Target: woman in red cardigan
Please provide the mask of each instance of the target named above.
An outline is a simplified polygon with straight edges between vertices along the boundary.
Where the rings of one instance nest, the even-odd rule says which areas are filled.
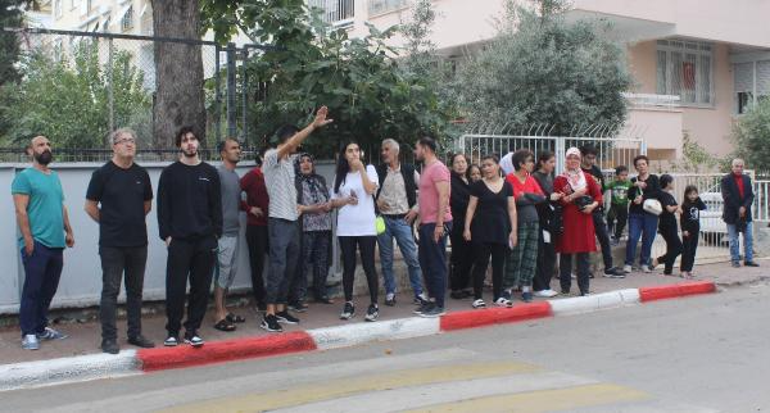
[[[580,151],[576,148],[570,148],[566,153],[566,170],[554,180],[554,192],[560,193],[564,195],[560,201],[563,207],[563,231],[556,243],[556,251],[560,253],[560,282],[563,295],[569,294],[571,286],[572,257],[576,255],[578,287],[582,296],[589,294],[589,254],[596,251],[595,234],[594,226],[591,213],[602,203],[601,189],[595,180],[580,168],[581,156]]]

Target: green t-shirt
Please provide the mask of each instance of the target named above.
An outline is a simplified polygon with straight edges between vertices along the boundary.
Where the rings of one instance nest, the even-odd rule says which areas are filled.
[[[65,239],[63,217],[63,203],[64,199],[62,187],[57,173],[53,171],[48,175],[34,168],[30,167],[18,174],[12,184],[12,194],[23,194],[29,196],[29,202],[27,207],[30,229],[34,240],[49,248],[65,248]],[[19,245],[23,247],[23,237],[19,237]]]
[[[627,181],[614,181],[608,184],[605,190],[611,190],[611,200],[612,204],[625,207],[629,204],[628,192],[632,185],[630,181],[626,180]]]

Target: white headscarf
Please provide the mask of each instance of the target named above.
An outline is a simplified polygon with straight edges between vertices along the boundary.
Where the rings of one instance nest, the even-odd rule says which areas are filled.
[[[566,178],[573,192],[587,187],[587,181],[584,174],[583,170],[579,167],[575,170],[571,170],[565,167],[565,172],[561,175]],[[575,155],[581,158],[581,154],[579,149],[575,147],[567,149],[566,153],[565,160],[571,156]]]
[[[513,151],[508,153],[500,160],[499,164],[503,171],[506,176],[515,171],[515,168],[512,162]]]

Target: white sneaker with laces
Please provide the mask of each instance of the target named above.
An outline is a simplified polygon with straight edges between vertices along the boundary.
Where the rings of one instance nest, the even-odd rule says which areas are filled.
[[[477,309],[481,309],[486,308],[486,304],[483,299],[478,299],[472,302],[472,308]]]
[[[40,346],[39,341],[36,335],[34,334],[28,334],[23,337],[22,342],[22,348],[25,350],[38,350]]]
[[[632,266],[630,265],[624,265],[623,270],[624,273],[629,274],[632,272]]]
[[[551,298],[557,296],[558,294],[556,291],[549,289],[545,290],[543,290],[535,292],[534,295],[538,297],[547,298]]]

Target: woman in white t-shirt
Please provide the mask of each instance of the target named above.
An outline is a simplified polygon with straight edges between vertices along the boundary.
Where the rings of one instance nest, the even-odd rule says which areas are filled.
[[[376,219],[373,196],[378,187],[378,175],[372,164],[365,167],[361,160],[361,152],[358,143],[348,143],[342,150],[338,160],[332,198],[332,206],[339,209],[338,214],[337,235],[342,253],[345,302],[340,318],[347,321],[354,316],[353,294],[354,278],[356,267],[356,248],[360,251],[362,265],[367,278],[371,302],[365,317],[366,321],[375,321],[379,316],[378,299],[378,276],[375,269]]]

